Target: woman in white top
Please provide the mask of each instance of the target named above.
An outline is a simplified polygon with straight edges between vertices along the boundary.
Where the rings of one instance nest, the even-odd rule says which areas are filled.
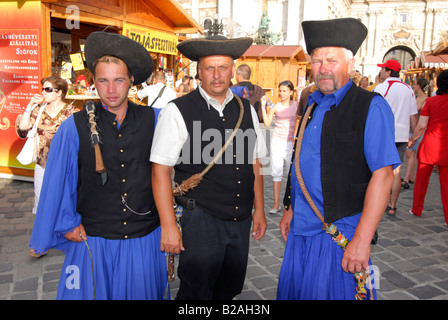
[[[275,124],[271,139],[270,148],[271,152],[271,164],[273,181],[274,201],[273,207],[269,212],[271,215],[277,213],[280,208],[280,195],[281,183],[283,176],[284,163],[289,165],[292,156],[294,128],[295,124],[298,105],[297,101],[293,100],[294,86],[291,81],[284,81],[279,84],[279,102],[267,112],[266,107],[266,95],[261,100],[263,121],[266,126],[270,125],[275,117]]]

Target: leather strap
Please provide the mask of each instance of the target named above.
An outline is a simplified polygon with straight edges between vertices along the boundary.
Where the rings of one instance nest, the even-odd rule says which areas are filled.
[[[314,103],[307,108],[301,124],[299,128],[298,136],[297,141],[295,153],[295,169],[297,178],[301,189],[304,195],[310,206],[322,223],[325,225],[324,219],[322,215],[312,199],[306,187],[301,173],[300,164],[300,156],[301,146],[306,125],[310,117],[311,112],[315,105]]]
[[[191,177],[183,181],[180,185],[176,185],[174,189],[173,188],[173,193],[175,197],[182,195],[189,190],[192,189],[198,185],[202,179],[202,178],[214,165],[221,157],[234,138],[241,124],[243,118],[244,112],[244,108],[242,103],[239,97],[234,94],[234,96],[238,103],[240,108],[240,112],[238,120],[236,125],[232,133],[218,153],[215,156],[206,168],[200,173],[192,175]]]

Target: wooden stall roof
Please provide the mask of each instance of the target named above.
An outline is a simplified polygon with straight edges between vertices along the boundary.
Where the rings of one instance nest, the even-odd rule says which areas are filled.
[[[299,61],[297,62],[309,63],[309,56],[305,52],[301,46],[287,45],[283,46],[267,45],[253,45],[241,56],[244,58],[254,57],[261,58],[288,59]]]
[[[446,69],[448,65],[448,53],[444,54],[443,53],[433,54],[434,50],[430,51],[422,51],[420,56],[416,57],[414,62],[410,64],[405,72],[406,75],[419,74],[428,70],[432,68],[439,68]]]
[[[65,10],[69,6],[76,6],[81,13],[80,18],[81,22],[94,23],[100,23],[106,25],[111,25],[122,28],[122,22],[128,22],[138,24],[168,32],[183,34],[193,34],[198,32],[203,33],[204,31],[201,25],[193,19],[179,3],[175,0],[103,0],[99,1],[95,0],[71,0],[67,1],[55,0],[40,0],[44,3],[51,5],[51,16],[55,18],[68,19],[73,18],[73,12]]]
[[[423,55],[423,63],[448,63],[448,53],[435,55],[429,52],[424,52]]]
[[[448,42],[442,42],[444,43],[440,43],[435,49],[431,51],[431,54],[435,55],[439,55],[446,54],[448,55]]]

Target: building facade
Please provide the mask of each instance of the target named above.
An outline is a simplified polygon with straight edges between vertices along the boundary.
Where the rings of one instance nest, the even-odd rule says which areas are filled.
[[[305,20],[319,20],[348,17],[360,18],[367,27],[369,31],[367,38],[356,56],[356,68],[363,75],[367,75],[373,81],[379,70],[377,64],[391,58],[399,60],[402,65],[402,69],[406,69],[423,51],[431,51],[440,43],[448,40],[448,1],[444,0],[246,0],[242,1],[230,0],[177,0],[203,27],[217,18],[224,23],[226,36],[231,37],[249,36],[256,39],[262,22],[268,23],[268,33],[272,44],[281,45],[300,45],[305,47],[300,23]]]

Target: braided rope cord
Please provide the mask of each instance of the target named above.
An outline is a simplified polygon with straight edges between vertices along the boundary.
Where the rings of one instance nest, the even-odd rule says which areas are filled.
[[[309,106],[306,111],[299,129],[295,154],[295,169],[297,178],[301,189],[310,206],[323,225],[323,229],[331,236],[335,243],[339,245],[344,251],[350,241],[342,234],[339,231],[335,225],[331,223],[325,223],[323,216],[312,199],[305,185],[300,168],[300,154],[303,137],[307,122],[311,119],[310,115],[315,105],[314,103],[313,105]],[[354,277],[357,284],[355,299],[358,300],[365,300],[367,292],[365,286],[365,278],[367,277],[370,282],[370,274],[367,274],[365,270],[354,274]],[[371,299],[373,299],[372,289],[371,289]]]

